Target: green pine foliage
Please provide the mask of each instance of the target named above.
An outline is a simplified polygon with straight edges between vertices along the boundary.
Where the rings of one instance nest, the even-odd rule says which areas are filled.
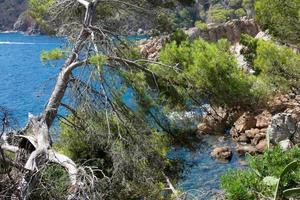
[[[300,0],[258,0],[255,2],[256,18],[263,29],[268,29],[271,34],[285,42],[290,42],[299,45],[300,43],[300,20],[299,16],[300,6]]]
[[[243,106],[247,107],[252,105],[259,101],[258,96],[264,96],[262,92],[264,90],[262,83],[254,77],[246,75],[237,65],[234,57],[229,50],[229,43],[225,40],[221,40],[217,43],[210,43],[198,38],[192,42],[184,41],[179,45],[175,42],[168,43],[160,54],[160,61],[165,64],[171,66],[176,66],[175,69],[153,65],[150,66],[151,71],[157,74],[163,75],[165,79],[171,80],[175,83],[172,86],[174,89],[173,93],[178,95],[165,95],[164,98],[168,100],[172,100],[172,97],[183,96],[192,99],[198,97],[209,100],[211,104],[227,107]]]

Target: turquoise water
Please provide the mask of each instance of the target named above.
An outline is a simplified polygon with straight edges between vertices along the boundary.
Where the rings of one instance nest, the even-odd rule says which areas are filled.
[[[28,36],[18,33],[0,33],[0,73],[1,77],[0,90],[0,106],[6,107],[10,111],[21,126],[26,122],[28,113],[38,114],[42,112],[52,90],[56,76],[59,70],[60,63],[53,64],[55,66],[44,65],[40,60],[40,53],[44,50],[48,50],[64,45],[64,40],[60,38],[53,38],[46,36]],[[178,186],[189,193],[189,199],[208,199],[215,192],[219,191],[219,179],[220,175],[230,168],[236,167],[240,167],[238,157],[234,154],[233,159],[227,164],[217,162],[210,157],[210,153],[214,145],[218,146],[221,145],[233,146],[229,139],[219,140],[219,136],[206,136],[201,143],[196,151],[192,151],[180,147],[172,149],[172,157],[178,157],[184,160],[187,166],[179,183]],[[131,99],[132,92],[128,92],[124,99]]]

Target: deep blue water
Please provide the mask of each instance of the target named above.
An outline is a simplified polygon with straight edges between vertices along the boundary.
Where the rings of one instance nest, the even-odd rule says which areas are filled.
[[[0,105],[7,108],[19,122],[20,126],[26,122],[28,113],[39,114],[43,109],[52,90],[56,76],[58,74],[60,62],[56,63],[57,67],[43,64],[40,60],[40,53],[44,50],[49,50],[64,45],[64,39],[60,38],[53,38],[46,36],[29,36],[18,33],[0,33],[0,73],[1,77],[0,88]],[[180,157],[192,166],[185,170],[184,175],[178,186],[189,193],[189,199],[208,199],[213,193],[219,189],[219,178],[227,169],[240,166],[237,156],[234,154],[233,159],[227,164],[220,163],[212,159],[209,155],[214,145],[223,145],[234,146],[229,140],[219,141],[217,136],[210,136],[204,138],[203,142],[196,151],[192,152],[186,149],[180,148],[175,148],[171,153],[173,157]],[[128,92],[124,99],[131,99],[132,92]]]
[[[0,87],[0,105],[8,109],[19,122],[21,126],[26,122],[29,111],[34,114],[39,114],[43,109],[48,99],[55,80],[55,76],[60,68],[54,66],[44,65],[40,60],[40,53],[44,50],[49,50],[64,44],[63,38],[53,38],[46,36],[27,36],[20,33],[0,33],[0,74],[1,78]]]

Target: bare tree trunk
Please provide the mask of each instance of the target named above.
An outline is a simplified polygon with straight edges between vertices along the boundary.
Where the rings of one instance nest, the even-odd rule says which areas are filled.
[[[68,157],[58,153],[53,150],[51,144],[51,139],[49,134],[49,130],[57,114],[59,107],[67,89],[72,72],[75,68],[85,63],[85,61],[80,61],[79,56],[82,49],[85,45],[91,34],[90,27],[92,22],[95,9],[98,0],[94,0],[91,2],[84,0],[76,0],[85,7],[86,11],[82,29],[73,47],[69,56],[62,67],[57,79],[55,86],[44,112],[42,116],[36,117],[29,115],[28,124],[24,133],[16,135],[15,137],[20,138],[20,141],[25,140],[31,144],[34,148],[24,165],[24,169],[26,170],[23,180],[19,183],[19,188],[22,199],[26,200],[34,183],[34,178],[33,174],[41,168],[39,167],[48,161],[59,164],[65,168],[69,175],[72,193],[68,199],[74,199],[76,195],[76,188],[78,188],[80,184],[77,180],[77,165]],[[1,139],[5,142],[0,142],[0,148],[9,151],[19,154],[23,147],[25,149],[29,147],[15,146],[9,144],[5,137],[1,135]],[[29,176],[31,180],[27,180]]]

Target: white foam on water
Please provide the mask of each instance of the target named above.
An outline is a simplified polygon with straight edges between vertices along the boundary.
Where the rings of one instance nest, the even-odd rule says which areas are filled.
[[[14,42],[4,41],[0,41],[0,46],[1,44],[10,45],[31,45],[36,44],[38,43],[33,43],[19,42]]]
[[[0,41],[0,45],[43,45],[52,44],[56,44],[54,43],[38,43],[24,42],[16,42],[4,41]]]

